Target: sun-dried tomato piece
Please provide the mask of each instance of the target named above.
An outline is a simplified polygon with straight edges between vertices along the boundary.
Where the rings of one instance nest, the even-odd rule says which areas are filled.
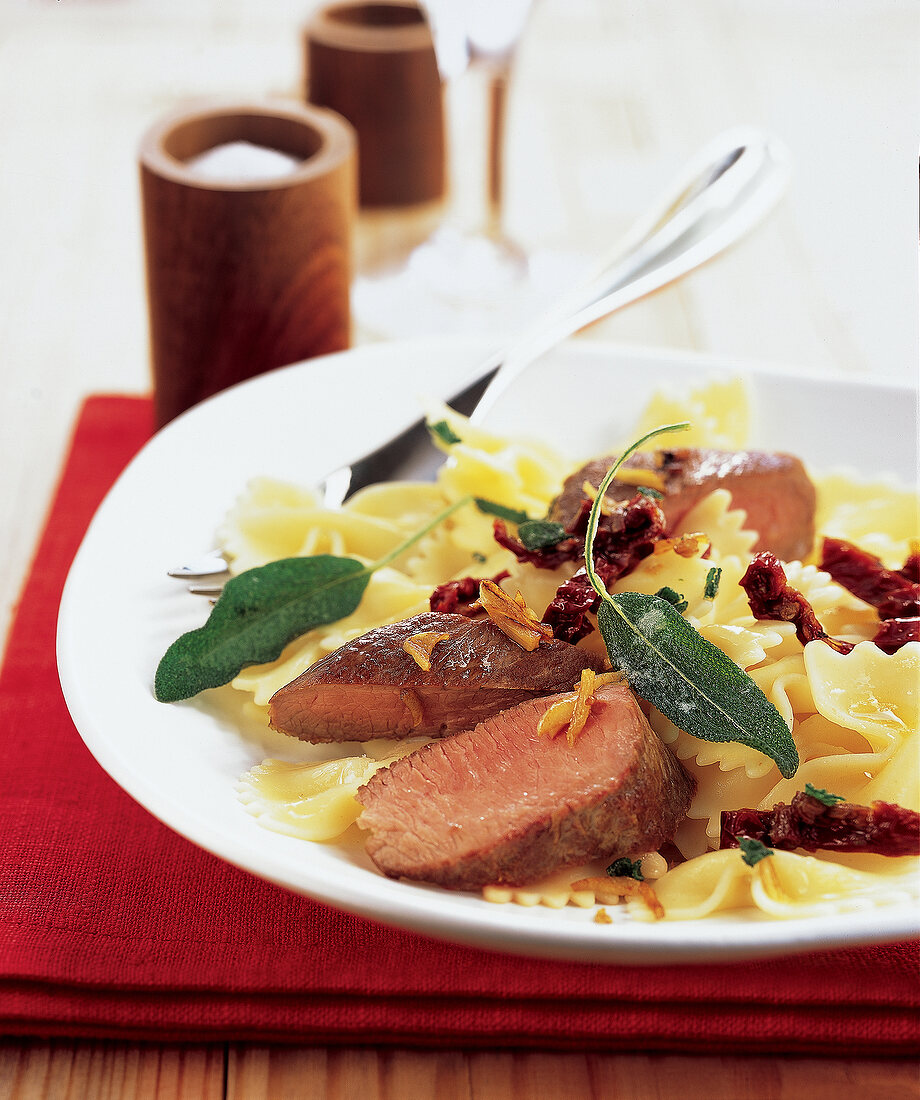
[[[567,562],[577,560],[583,554],[584,538],[577,536],[570,536],[551,546],[528,549],[517,539],[509,534],[505,523],[501,520],[495,520],[493,524],[493,535],[496,542],[513,553],[519,562],[531,564],[538,568],[554,569]]]
[[[870,806],[841,802],[829,806],[803,791],[793,795],[792,804],[779,804],[768,812],[747,808],[722,812],[720,849],[737,847],[739,835],[757,840],[771,848],[783,850],[862,852],[890,856],[920,854],[920,814],[892,803],[876,801]]]
[[[753,615],[759,619],[772,619],[794,623],[796,630],[796,636],[803,645],[815,640],[822,640],[839,652],[848,654],[853,648],[852,643],[833,639],[823,629],[809,602],[802,594],[788,584],[785,573],[778,559],[768,550],[755,555],[739,583],[746,593]]]
[[[653,552],[656,545],[665,535],[665,518],[659,506],[647,496],[639,495],[600,516],[594,542],[594,564],[596,572],[606,586],[635,568],[638,563]],[[543,621],[551,625],[556,638],[574,643],[590,634],[594,628],[587,615],[597,610],[599,599],[583,568],[571,578],[560,585],[543,615]],[[579,550],[576,557],[583,557],[584,539],[592,501],[585,500],[569,529],[578,540]]]
[[[907,617],[903,618],[893,618],[882,621],[878,631],[873,639],[874,644],[885,652],[891,654],[895,652],[909,642],[920,642],[920,617]]]
[[[890,619],[920,616],[920,586],[910,575],[918,569],[912,554],[901,571],[888,570],[880,559],[845,540],[826,537],[823,541],[821,567],[838,583],[854,595],[878,609],[880,618]]]
[[[594,563],[597,574],[606,585],[632,571],[638,563],[653,552],[656,544],[665,537],[667,525],[663,511],[654,500],[642,495],[638,495],[601,516],[594,542]]]
[[[772,811],[761,811],[750,808],[740,808],[736,810],[722,811],[721,816],[720,841],[719,848],[724,849],[738,847],[738,837],[744,837],[765,843],[770,834],[772,823]]]
[[[908,580],[916,584],[920,584],[920,550],[916,550],[911,552],[902,567],[898,572]]]
[[[633,568],[637,562],[652,552],[655,542],[664,537],[666,524],[664,514],[655,502],[641,493],[600,516],[594,541],[595,567],[603,580],[614,579]],[[576,561],[583,557],[585,535],[592,502],[586,499],[567,529],[568,536],[552,546],[528,549],[517,539],[509,535],[504,521],[496,520],[492,528],[496,541],[514,554],[519,561],[532,564],[539,568],[554,569],[567,562]]]
[[[465,577],[459,580],[447,582],[435,588],[429,600],[430,610],[434,612],[458,614],[473,618],[482,611],[479,601],[480,586],[484,578]],[[509,576],[509,572],[504,570],[491,579],[496,585]]]
[[[876,609],[881,620],[909,618],[917,617],[920,613],[920,585],[911,586],[915,591],[907,590],[895,593],[888,596],[877,605]]]
[[[588,617],[588,613],[596,611],[600,598],[592,586],[584,570],[581,570],[571,578],[560,585],[543,615],[543,621],[552,627],[554,637],[573,644],[592,633],[594,628]]]

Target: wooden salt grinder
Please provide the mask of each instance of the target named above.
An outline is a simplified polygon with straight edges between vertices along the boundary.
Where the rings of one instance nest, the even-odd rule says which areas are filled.
[[[159,427],[198,401],[242,380],[283,365],[346,348],[350,342],[349,296],[352,264],[352,234],[356,213],[356,138],[350,125],[334,113],[295,103],[241,104],[202,105],[172,115],[155,124],[141,140],[140,169],[156,422]],[[257,180],[204,178],[186,163],[203,152],[238,140],[282,152],[302,162],[287,174]]]
[[[349,120],[358,134],[360,203],[363,207],[402,206],[442,199],[445,188],[445,148],[443,94],[431,34],[424,15],[414,0],[344,0],[318,9],[303,31],[306,100],[333,109]]]

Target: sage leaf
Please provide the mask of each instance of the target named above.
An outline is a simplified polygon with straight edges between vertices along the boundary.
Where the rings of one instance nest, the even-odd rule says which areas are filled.
[[[606,874],[611,877],[623,877],[632,878],[638,881],[644,881],[644,876],[641,870],[641,859],[636,860],[632,860],[627,857],[620,857],[612,862],[606,869]]]
[[[739,847],[741,851],[743,862],[753,868],[762,860],[774,855],[774,851],[758,840],[744,836],[737,837]]]
[[[290,641],[314,628],[348,616],[358,607],[373,571],[356,559],[322,555],[312,557],[283,559],[246,571],[227,582],[205,625],[182,635],[168,648],[157,668],[154,686],[155,697],[162,702],[174,702],[194,696],[202,690],[227,684],[247,665],[274,661]]]
[[[435,423],[428,424],[428,429],[431,434],[439,439],[446,445],[454,445],[463,441],[450,427],[446,419],[443,419]]]
[[[641,593],[610,594],[594,568],[593,548],[603,497],[623,461],[650,439],[668,432],[683,430],[690,425],[685,422],[655,428],[624,450],[599,485],[590,513],[585,538],[585,567],[590,583],[601,598],[597,622],[613,666],[622,670],[631,686],[683,730],[705,741],[735,741],[750,745],[774,761],[785,779],[795,774],[800,760],[791,734],[779,712],[750,677],[715,646],[702,637],[667,600]]]
[[[376,562],[367,565],[353,558],[321,555],[280,559],[230,578],[204,626],[183,635],[170,646],[158,665],[153,690],[158,701],[175,702],[229,682],[246,666],[274,661],[290,641],[314,628],[337,621],[351,614],[359,605],[373,573],[390,564],[453,513],[469,504],[473,498],[466,496],[455,501]]]
[[[613,665],[621,670],[635,691],[650,702],[681,729],[702,740],[713,742],[735,741],[750,746],[774,760],[785,779],[793,776],[800,762],[790,731],[776,707],[767,699],[755,682],[720,650],[695,630],[668,600],[646,594],[626,592],[603,599],[598,611],[598,625]]]
[[[674,606],[677,611],[682,613],[688,608],[689,604],[682,594],[678,592],[669,586],[664,586],[655,593],[655,595],[665,600]]]
[[[804,793],[827,807],[832,807],[845,800],[843,797],[829,792],[825,789],[815,787],[806,781]]]
[[[553,546],[559,543],[567,534],[563,524],[545,519],[527,520],[519,525],[518,532],[518,538],[523,546],[528,550],[534,550]]]
[[[478,510],[482,513],[495,516],[499,518],[516,524],[520,524],[528,521],[528,515],[524,511],[510,508],[483,498],[474,498],[474,502]]]
[[[717,596],[720,584],[722,572],[721,567],[714,567],[709,568],[704,587],[704,598],[708,600],[714,600]]]

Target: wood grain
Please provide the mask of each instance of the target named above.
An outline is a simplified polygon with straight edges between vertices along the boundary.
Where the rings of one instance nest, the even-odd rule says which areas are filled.
[[[0,1096],[5,1100],[85,1100],[143,1100],[174,1097],[190,1100],[219,1100],[224,1096],[225,1052],[222,1047],[125,1044],[112,1041],[80,1042],[30,1040],[21,1043],[5,1042],[0,1045]]]
[[[140,170],[156,421],[159,427],[204,398],[264,371],[349,347],[351,336],[349,295],[356,202],[356,141],[351,127],[332,112],[300,105],[243,103],[191,107],[172,113],[149,129],[141,141]],[[203,178],[186,163],[199,154],[231,142],[245,142],[293,156],[300,162],[293,171],[268,181]]]
[[[915,1061],[834,1060],[660,1055],[384,1050],[349,1048],[318,1049],[235,1044],[224,1046],[156,1046],[107,1042],[43,1042],[0,1042],[0,1099],[9,1100],[169,1100],[343,1100],[561,1100],[737,1100],[749,1097],[758,1100],[852,1100],[874,1094],[890,1100],[915,1100],[920,1094],[920,1078]]]
[[[305,96],[309,102],[335,110],[355,126],[359,148],[359,196],[362,207],[396,207],[436,201],[443,196],[445,185],[445,152],[443,95],[431,35],[418,5],[411,0],[338,0],[315,11],[304,29]]]

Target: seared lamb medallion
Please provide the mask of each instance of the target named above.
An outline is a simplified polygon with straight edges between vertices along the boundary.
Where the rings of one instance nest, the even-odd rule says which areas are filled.
[[[373,629],[319,661],[289,684],[275,692],[270,701],[270,723],[273,728],[311,742],[361,741],[379,737],[438,737],[471,728],[485,718],[527,700],[573,689],[584,668],[601,669],[601,658],[555,639],[528,653],[486,618],[472,619],[461,615],[427,612],[397,623]],[[409,638],[422,633],[448,634],[431,649],[429,670],[424,670],[402,647]]]
[[[628,855],[656,849],[670,839],[688,810],[695,783],[651,729],[628,686],[617,684],[599,688],[582,732],[570,747],[565,736],[536,736],[540,718],[556,699],[530,700],[483,721],[476,728],[426,746],[377,773],[356,795],[364,808],[357,823],[368,832],[366,847],[375,864],[388,876],[434,883],[453,889],[474,889],[490,884],[525,885],[561,867],[578,864],[594,858]]]
[[[666,517],[669,533],[673,532],[692,508],[715,489],[723,488],[732,494],[732,508],[743,509],[747,514],[746,526],[759,532],[760,538],[754,550],[770,550],[783,561],[803,560],[811,550],[815,536],[814,517],[816,501],[815,489],[799,459],[789,455],[750,451],[728,452],[705,449],[687,448],[635,454],[628,459],[624,469],[654,471],[664,483],[664,494],[659,504]],[[551,518],[567,527],[579,516],[585,497],[583,486],[587,481],[595,490],[615,460],[615,456],[594,459],[567,478],[551,510]],[[635,481],[614,479],[606,494],[611,501],[629,499],[637,493]]]

